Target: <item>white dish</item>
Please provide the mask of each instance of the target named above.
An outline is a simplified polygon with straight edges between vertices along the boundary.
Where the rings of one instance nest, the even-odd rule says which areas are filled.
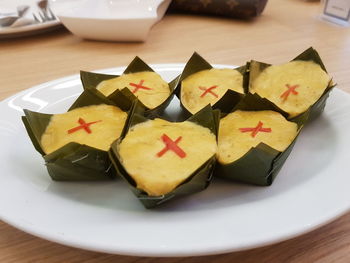
[[[145,41],[152,26],[162,18],[172,0],[105,0],[96,2],[95,0],[50,0],[51,5],[54,12],[65,26],[74,34],[82,38],[107,41]]]
[[[79,77],[75,75],[53,81],[31,88],[0,102],[0,147],[0,219],[22,230],[45,239],[71,246],[96,251],[129,255],[146,256],[187,256],[217,254],[257,247],[288,239],[314,229],[350,210],[350,179],[348,171],[348,151],[350,147],[348,132],[350,128],[350,95],[338,89],[332,92],[325,111],[319,119],[307,126],[300,136],[290,156],[271,187],[259,187],[235,184],[216,179],[208,189],[200,193],[175,201],[156,210],[146,210],[132,194],[125,183],[120,180],[112,182],[84,183],[53,182],[48,176],[41,157],[35,150],[30,141],[21,122],[22,107],[49,113],[64,112],[82,90]],[[151,66],[168,81],[181,72],[183,65],[175,64],[164,64]],[[179,102],[175,98],[169,106],[170,111],[176,111]],[[105,73],[122,73],[122,68],[99,71]]]
[[[61,21],[56,20],[52,20],[54,21],[49,21],[41,23],[31,24],[26,25],[17,27],[0,27],[0,39],[5,39],[26,36],[34,35],[51,31],[55,30],[58,28],[62,27]],[[8,9],[8,11],[12,10],[16,10],[16,7],[20,5],[28,5],[30,8],[27,13],[26,17],[28,17],[27,20],[33,19],[32,13],[39,17],[38,13],[37,0],[0,0],[0,11],[3,10],[4,14]]]

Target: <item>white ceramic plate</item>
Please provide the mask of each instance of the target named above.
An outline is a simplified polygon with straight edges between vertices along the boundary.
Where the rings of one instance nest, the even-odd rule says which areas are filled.
[[[15,27],[0,27],[0,39],[4,39],[20,37],[24,36],[35,35],[41,33],[52,31],[62,26],[60,20],[52,20],[54,21],[49,21],[42,23],[32,24],[23,26]],[[38,11],[37,3],[40,0],[0,0],[0,11],[9,11],[16,10],[16,7],[20,5],[28,5],[30,8],[27,13],[26,17],[32,19],[32,12],[39,18]]]
[[[235,184],[215,179],[213,183],[206,191],[175,201],[161,208],[153,210],[145,210],[129,190],[126,184],[120,180],[113,182],[83,183],[53,182],[48,176],[41,157],[34,149],[21,122],[22,107],[49,113],[64,112],[82,90],[78,75],[76,75],[43,84],[24,91],[0,103],[0,144],[0,219],[22,230],[45,239],[71,246],[97,251],[129,255],[148,256],[181,256],[214,254],[241,250],[265,245],[291,238],[316,228],[326,223],[349,210],[350,206],[350,179],[348,170],[350,141],[349,135],[350,123],[350,95],[337,89],[332,92],[325,111],[319,119],[306,127],[300,136],[290,156],[272,186],[268,187],[259,187]],[[176,64],[152,65],[165,79],[170,80],[182,70],[183,65]],[[177,109],[178,102],[175,98],[170,107],[171,112]],[[101,71],[105,73],[121,73],[123,69]]]

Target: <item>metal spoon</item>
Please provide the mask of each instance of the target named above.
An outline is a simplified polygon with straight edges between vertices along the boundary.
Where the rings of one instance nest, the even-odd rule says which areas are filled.
[[[5,27],[11,26],[14,23],[20,18],[24,16],[29,9],[31,7],[27,5],[22,5],[17,7],[17,15],[13,15],[5,16],[1,18],[0,19],[0,26]]]
[[[0,18],[0,26],[2,27],[6,27],[11,25],[20,17],[18,16],[8,16]]]
[[[30,7],[29,5],[21,5],[17,7],[17,12],[19,17],[22,17],[26,14]]]

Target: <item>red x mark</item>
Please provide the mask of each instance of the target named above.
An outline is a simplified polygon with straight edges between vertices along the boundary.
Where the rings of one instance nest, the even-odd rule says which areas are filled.
[[[160,157],[164,155],[168,150],[170,150],[177,154],[180,158],[184,158],[186,157],[186,153],[176,144],[179,143],[181,141],[182,137],[183,136],[178,137],[175,141],[173,141],[165,134],[163,134],[161,138],[165,145],[165,146],[161,151],[157,153],[157,156]]]
[[[209,93],[216,97],[217,99],[218,97],[218,95],[212,91],[214,89],[218,87],[219,86],[216,85],[212,86],[210,88],[200,87],[198,88],[205,91],[201,94],[200,98],[201,97],[203,97],[208,93]]]
[[[136,93],[139,89],[151,90],[151,88],[144,86],[143,87],[144,80],[142,80],[138,83],[140,84],[130,83],[129,84],[129,85],[135,87],[133,91],[132,92],[132,93]]]
[[[78,123],[81,125],[74,128],[70,129],[67,131],[69,135],[70,134],[73,133],[81,129],[83,129],[88,133],[90,134],[91,132],[91,130],[89,126],[98,122],[101,122],[101,120],[87,123],[81,118],[79,118]]]
[[[298,93],[295,89],[299,87],[299,85],[290,86],[289,84],[286,84],[286,86],[288,90],[283,93],[280,97],[283,98],[283,102],[287,100],[287,99],[290,94],[291,93],[295,95],[299,94]]]
[[[270,128],[262,128],[263,124],[260,120],[258,124],[256,127],[252,128],[239,128],[239,129],[242,133],[247,132],[252,132],[251,135],[254,138],[258,133],[259,132],[270,132],[273,130]]]

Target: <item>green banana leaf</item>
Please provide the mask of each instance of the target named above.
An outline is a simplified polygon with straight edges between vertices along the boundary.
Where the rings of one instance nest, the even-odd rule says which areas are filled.
[[[183,119],[185,119],[192,115],[181,102],[181,83],[184,79],[193,74],[203,70],[212,69],[213,67],[202,57],[198,53],[194,52],[194,53],[186,64],[182,72],[177,81],[176,94],[180,101],[181,108],[183,112],[181,115]],[[215,103],[212,107],[214,109],[219,109],[223,113],[227,113],[231,111],[234,107],[245,95],[239,93],[232,90],[228,90],[220,100]],[[247,69],[247,65],[232,69],[234,69],[240,72],[243,76],[243,89],[247,91],[249,77]]]
[[[124,138],[131,127],[137,124],[149,120],[142,115],[142,110],[139,106],[136,103],[128,119],[123,132],[120,138],[112,144],[109,152],[110,158],[116,169],[118,174],[127,182],[132,191],[142,204],[147,208],[153,208],[172,199],[174,199],[181,196],[190,194],[201,191],[207,188],[210,183],[212,178],[212,174],[216,161],[215,156],[213,156],[204,163],[199,168],[174,190],[164,195],[158,196],[150,196],[145,192],[137,188],[134,180],[127,172],[120,161],[121,159],[117,150],[120,143]],[[220,116],[220,112],[217,110],[213,111],[209,105],[187,120],[208,128],[217,136]]]
[[[254,109],[257,110],[272,110],[277,111],[287,118],[289,114],[284,111],[277,106],[266,98],[262,98],[256,93],[253,94],[249,92],[236,108],[240,108],[248,110]],[[328,85],[321,97],[306,111],[294,117],[289,119],[290,121],[299,122],[299,120],[305,120],[305,124],[312,121],[318,117],[323,111],[330,93],[335,86],[331,80]],[[311,47],[293,59],[292,61],[297,60],[312,61],[319,65],[323,70],[327,72],[327,71],[318,53],[314,48]],[[251,61],[249,69],[249,84],[261,74],[263,70],[272,65],[256,61]]]
[[[215,169],[214,176],[229,179],[235,181],[251,184],[265,186],[271,185],[293,148],[296,140],[294,140],[288,148],[284,152],[280,152],[274,149],[263,143],[261,143],[257,146],[250,149],[244,156],[232,163],[228,164],[222,164],[218,162]]]
[[[53,115],[36,112],[25,109],[24,112],[25,116],[22,116],[22,120],[29,136],[35,148],[43,157],[50,176],[53,180],[60,181],[77,181],[100,180],[112,179],[116,177],[116,172],[109,159],[108,152],[97,149],[86,145],[82,145],[74,142],[69,143],[57,150],[49,154],[45,154],[41,146],[40,141],[43,134]],[[130,110],[132,106],[130,103],[129,107],[122,99],[119,104],[108,99],[98,92],[94,90],[85,90],[77,99],[70,108],[69,110],[85,106],[102,104],[115,105],[125,111]]]
[[[97,85],[101,82],[109,79],[119,77],[119,75],[113,75],[97,73],[90,72],[84,71],[80,71],[80,75],[84,90],[85,89],[96,89]],[[161,116],[165,109],[171,101],[174,95],[175,87],[177,86],[178,78],[176,78],[169,83],[168,84],[171,92],[168,98],[162,103],[154,109],[149,109],[144,105],[140,102],[146,109],[145,115],[151,118]],[[154,70],[138,57],[136,56],[133,60],[124,71],[123,74],[135,73],[139,72],[148,71],[154,72]],[[130,104],[131,103],[138,98],[127,88],[121,90],[117,90],[108,96],[109,99],[114,101],[115,100],[119,101],[121,99],[127,100]]]
[[[298,126],[298,133],[296,137],[284,152],[280,152],[266,144],[261,143],[255,147],[253,147],[243,156],[239,159],[229,164],[224,164],[217,162],[214,173],[214,176],[224,178],[235,181],[251,184],[265,186],[271,185],[277,175],[291,152],[305,122],[305,119],[301,118],[295,121]],[[246,110],[248,109],[236,107],[237,110]],[[260,109],[254,109],[250,108],[249,110],[262,110]],[[307,116],[303,117],[307,119]]]

